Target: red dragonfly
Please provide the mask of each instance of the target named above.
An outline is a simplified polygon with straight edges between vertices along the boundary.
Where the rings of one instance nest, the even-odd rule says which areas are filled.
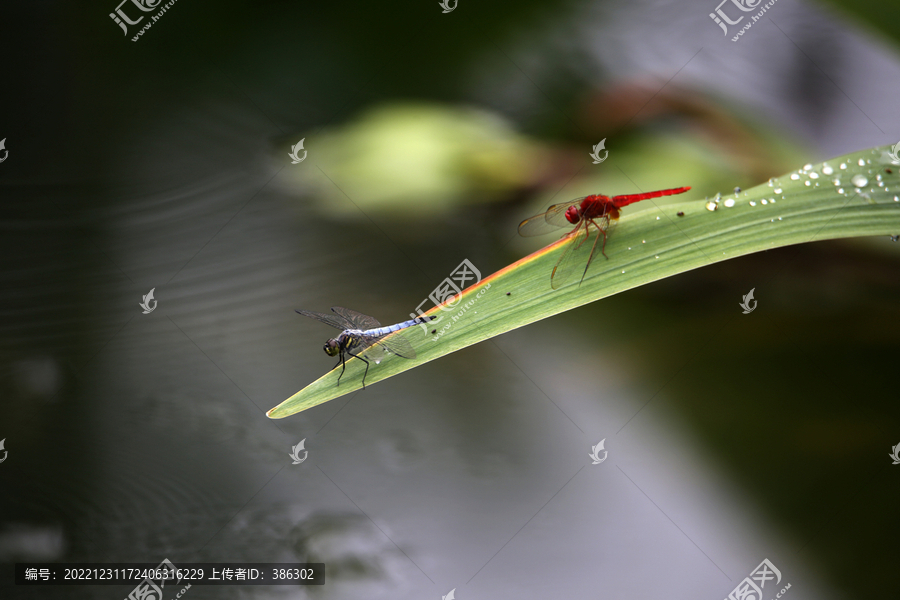
[[[596,245],[602,234],[603,240],[600,252],[608,259],[605,250],[607,234],[613,222],[619,218],[621,207],[647,199],[684,193],[691,189],[689,186],[645,193],[615,196],[593,195],[550,206],[548,210],[521,222],[518,228],[519,234],[526,237],[540,235],[571,224],[576,226],[565,237],[572,239],[555,266],[551,275],[551,285],[554,290],[564,285],[572,271],[575,264],[573,248],[578,249],[589,239],[592,225],[598,231],[581,278],[583,280],[594,256]],[[583,239],[576,241],[584,233]]]

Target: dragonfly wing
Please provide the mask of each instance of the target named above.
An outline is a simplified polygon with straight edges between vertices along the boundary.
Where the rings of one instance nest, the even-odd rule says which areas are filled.
[[[351,321],[341,315],[321,313],[313,311],[301,310],[296,310],[297,313],[317,320],[324,323],[341,330],[356,328]]]
[[[583,254],[576,251],[585,243],[588,230],[583,221],[577,229],[567,236],[569,240],[565,245],[565,249],[556,264],[551,274],[551,287],[555,290],[561,288],[570,280],[572,273],[578,270],[579,261],[575,256]]]
[[[364,351],[364,356],[367,360],[371,360],[377,363],[384,359],[388,352],[388,351],[383,345],[379,343],[379,338],[364,338],[361,345],[360,349],[357,354]]]
[[[400,333],[396,333],[387,337],[377,339],[375,342],[376,346],[381,348],[385,351],[392,353],[403,358],[412,359],[416,358],[416,352],[408,340]]]
[[[365,330],[378,328],[382,326],[375,318],[352,310],[341,307],[332,307],[332,311],[350,323],[350,329],[356,329]]]
[[[524,220],[520,224],[518,228],[518,232],[521,236],[528,237],[539,235],[552,232],[562,227],[571,226],[565,215],[568,208],[580,202],[582,199],[575,200],[550,206],[548,210],[544,212]]]

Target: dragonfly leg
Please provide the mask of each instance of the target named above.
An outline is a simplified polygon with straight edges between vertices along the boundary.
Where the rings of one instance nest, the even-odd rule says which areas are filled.
[[[338,364],[340,364],[342,368],[341,372],[339,376],[337,385],[339,385],[340,380],[344,372],[345,368],[345,359],[344,352],[340,352],[340,357],[338,362],[333,369],[337,368]]]
[[[590,254],[581,279],[580,285],[583,280],[592,261],[596,247],[602,233],[603,239],[603,243],[601,252],[608,260],[608,256],[604,252],[606,240],[606,229],[599,226],[592,220],[588,221],[597,228],[598,232],[594,242],[592,246]]]
[[[368,370],[370,363],[369,361],[361,356],[354,354],[348,350],[347,354],[351,356],[359,359],[363,361],[366,365],[364,375],[362,381],[363,389],[365,389],[365,380]]]
[[[596,241],[599,240],[599,235],[602,234],[603,238],[603,243],[601,249],[601,254],[608,260],[609,257],[605,254],[605,246],[607,239],[607,230],[609,226],[609,217],[605,215],[601,217],[603,226],[597,225],[592,219],[591,223],[598,229],[598,237],[595,241],[594,247],[596,245]],[[593,256],[593,248],[592,252],[591,256]]]

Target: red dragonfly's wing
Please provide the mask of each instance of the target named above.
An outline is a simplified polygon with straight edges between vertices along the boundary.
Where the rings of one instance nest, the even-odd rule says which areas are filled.
[[[616,223],[606,216],[592,221],[583,220],[579,225],[569,236],[571,239],[551,274],[551,287],[555,290],[562,287],[571,280],[572,273],[579,273],[581,284],[594,258],[599,254],[605,255],[604,251],[606,238],[610,231]],[[585,243],[589,246],[587,257],[585,261],[584,251],[578,252]]]
[[[563,227],[568,227],[572,224],[566,219],[565,214],[568,208],[581,202],[584,198],[579,198],[574,200],[552,205],[548,210],[544,212],[524,220],[519,224],[518,231],[519,235],[529,237],[549,233]]]
[[[582,254],[577,251],[587,240],[589,230],[585,221],[581,221],[575,230],[566,236],[568,240],[565,244],[565,248],[562,254],[558,260],[551,274],[551,287],[555,290],[561,288],[570,280],[573,273],[580,271],[579,264],[584,264],[575,256]]]

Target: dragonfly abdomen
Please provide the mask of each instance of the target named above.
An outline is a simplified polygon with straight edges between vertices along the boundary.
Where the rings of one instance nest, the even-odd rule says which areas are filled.
[[[389,326],[367,330],[361,333],[362,335],[374,337],[381,337],[406,328],[433,320],[436,317],[430,316],[426,316],[424,317],[419,317],[400,323]]]

